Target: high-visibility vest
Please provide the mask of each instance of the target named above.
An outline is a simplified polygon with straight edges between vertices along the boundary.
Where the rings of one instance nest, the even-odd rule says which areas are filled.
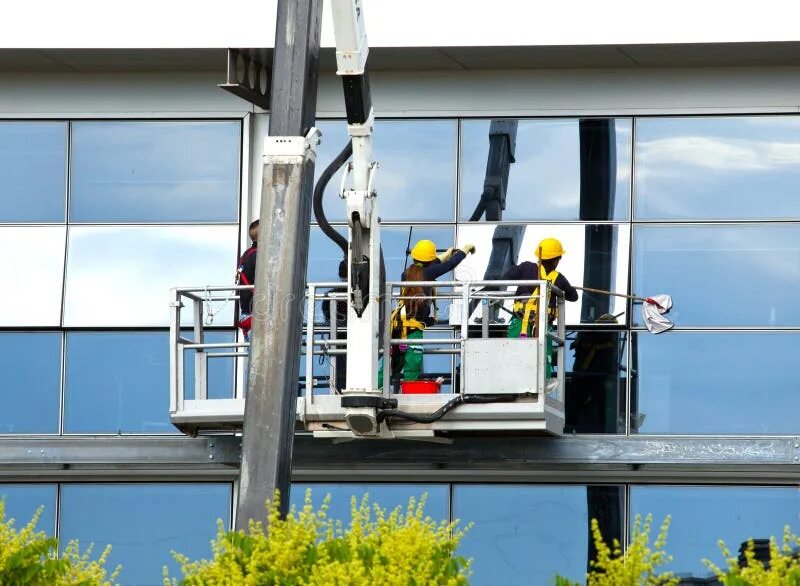
[[[527,301],[517,300],[514,305],[514,311],[517,313],[523,312],[521,332],[522,337],[527,335],[531,315],[535,316],[538,312],[539,292],[539,287],[536,287]],[[538,265],[540,279],[545,280],[554,285],[559,275],[558,271],[554,271],[547,273],[540,262]],[[555,320],[557,316],[557,307],[548,307],[548,319]]]

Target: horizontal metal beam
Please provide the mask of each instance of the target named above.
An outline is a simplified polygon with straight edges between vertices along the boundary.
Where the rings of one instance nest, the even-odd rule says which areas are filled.
[[[515,436],[457,437],[436,442],[408,440],[359,440],[339,442],[298,433],[294,443],[293,480],[339,482],[588,482],[800,484],[800,437],[711,437],[613,436],[523,437]],[[239,473],[241,437],[229,435],[191,438],[180,436],[48,436],[0,437],[0,481],[21,480],[40,481],[88,479],[171,480],[236,479]]]
[[[237,477],[240,460],[240,438],[233,436],[213,436],[192,438],[181,436],[172,437],[108,436],[28,436],[0,438],[0,478],[36,475],[60,476],[64,474],[72,476],[120,475],[181,476],[225,476],[233,478]]]
[[[475,481],[668,482],[726,482],[730,481],[796,483],[800,477],[800,437],[759,438],[745,437],[581,436],[555,437],[458,437],[447,443],[401,440],[390,441],[364,440],[338,443],[304,436],[297,436],[294,463],[294,475],[297,480],[355,481],[378,480],[411,481]]]

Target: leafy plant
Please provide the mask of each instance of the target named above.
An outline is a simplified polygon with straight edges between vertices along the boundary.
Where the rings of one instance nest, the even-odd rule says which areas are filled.
[[[670,562],[673,558],[664,551],[671,517],[666,517],[660,528],[659,534],[651,548],[650,541],[650,534],[652,522],[652,515],[647,515],[643,522],[638,514],[635,518],[631,542],[627,549],[623,552],[619,541],[615,539],[610,547],[603,538],[597,520],[592,518],[591,528],[593,540],[597,551],[597,559],[591,562],[591,570],[587,575],[586,586],[676,586],[680,581],[670,572],[659,572],[658,568]],[[555,579],[556,586],[580,586],[579,584],[557,575]]]
[[[749,541],[744,551],[745,563],[743,567],[739,566],[738,557],[732,555],[724,541],[720,540],[719,547],[727,565],[725,571],[707,559],[703,560],[704,564],[715,573],[724,586],[800,586],[800,557],[797,553],[797,549],[800,545],[800,537],[793,534],[789,526],[785,526],[782,543],[779,547],[775,537],[770,537],[769,544],[769,562],[764,564],[756,558],[753,540]]]
[[[284,520],[278,510],[278,494],[267,506],[269,531],[259,522],[250,522],[249,531],[225,531],[220,521],[217,538],[212,542],[213,560],[192,561],[183,555],[174,554],[181,565],[183,577],[180,582],[165,575],[164,586],[232,586],[247,585],[270,586],[459,586],[468,584],[469,561],[454,554],[464,532],[454,523],[437,523],[424,515],[425,496],[420,501],[411,498],[404,513],[400,507],[389,513],[376,504],[370,507],[367,495],[359,503],[354,497],[351,501],[351,521],[346,530],[340,522],[328,518],[329,496],[318,511],[313,508],[310,489],[306,492],[304,507],[298,512],[293,508]]]
[[[91,560],[91,547],[81,554],[77,541],[71,541],[67,546],[62,557],[58,557],[58,540],[35,529],[44,508],[39,508],[30,522],[20,529],[16,529],[14,519],[5,519],[5,501],[0,498],[0,584],[20,586],[111,586],[119,573],[119,567],[109,576],[104,566],[110,551],[110,546],[106,548],[97,560]]]

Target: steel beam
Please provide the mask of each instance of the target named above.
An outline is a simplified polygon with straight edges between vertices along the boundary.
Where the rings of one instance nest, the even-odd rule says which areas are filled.
[[[265,520],[265,502],[273,497],[275,489],[281,492],[281,508],[285,512],[288,507],[296,408],[305,285],[314,166],[313,158],[294,157],[278,160],[265,159],[261,193],[259,248],[255,285],[250,370],[244,420],[243,454],[236,522],[237,527],[247,527],[250,519]],[[273,61],[270,127],[269,136],[305,137],[315,120],[322,0],[279,0]]]

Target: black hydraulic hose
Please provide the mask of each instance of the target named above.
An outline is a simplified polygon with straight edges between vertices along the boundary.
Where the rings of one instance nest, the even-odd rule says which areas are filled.
[[[346,259],[348,252],[348,240],[332,227],[326,218],[322,202],[324,192],[330,180],[349,158],[352,154],[352,141],[348,140],[344,148],[322,173],[314,189],[313,200],[313,210],[316,220],[323,232],[341,248]]]
[[[475,403],[489,403],[512,402],[516,401],[520,396],[515,394],[501,395],[468,395],[460,394],[455,397],[446,403],[436,411],[430,414],[423,415],[410,413],[394,409],[386,409],[378,412],[378,421],[381,422],[386,419],[391,418],[403,419],[417,423],[426,424],[434,423],[440,419],[450,411],[462,404]]]

